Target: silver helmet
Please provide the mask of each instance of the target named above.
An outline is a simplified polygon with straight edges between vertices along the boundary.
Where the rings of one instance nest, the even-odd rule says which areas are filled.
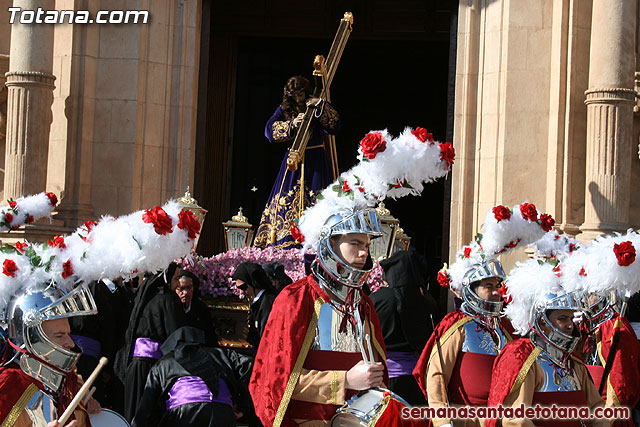
[[[25,353],[16,353],[13,359],[20,356],[20,366],[25,373],[40,381],[54,392],[58,390],[67,373],[72,371],[81,353],[63,347],[57,344],[44,332],[43,323],[50,320],[86,315],[97,314],[96,303],[85,285],[76,287],[70,291],[64,290],[52,284],[39,284],[29,288],[21,294],[12,298],[7,306],[6,319],[8,326],[8,338],[14,345],[24,349]],[[38,359],[56,367],[41,363]]]
[[[317,266],[313,269],[316,274],[326,278],[334,284],[340,287],[355,288],[361,287],[372,267],[367,265],[361,269],[351,266],[340,257],[334,250],[331,243],[331,237],[348,234],[365,234],[374,238],[382,235],[379,216],[374,208],[367,208],[347,214],[333,214],[326,222],[321,233],[317,249]]]
[[[580,338],[577,328],[574,329],[575,334],[569,335],[555,327],[548,316],[550,310],[566,310],[583,311],[585,308],[581,292],[577,291],[566,293],[559,292],[555,293],[548,292],[541,295],[531,307],[533,323],[531,326],[530,338],[533,344],[542,349],[553,362],[562,367],[565,367]]]
[[[599,294],[593,293],[585,296],[586,304],[588,307],[586,323],[589,331],[591,333],[595,332],[597,328],[605,322],[613,318],[616,313],[617,303],[620,299],[614,291],[610,296],[606,296]]]
[[[477,265],[465,273],[462,284],[461,296],[464,302],[463,306],[463,310],[472,311],[468,314],[477,314],[488,317],[495,317],[500,316],[502,310],[503,304],[502,300],[496,302],[487,300],[478,296],[473,287],[484,279],[493,278],[498,278],[501,282],[505,276],[504,270],[500,262],[496,260],[489,260]]]

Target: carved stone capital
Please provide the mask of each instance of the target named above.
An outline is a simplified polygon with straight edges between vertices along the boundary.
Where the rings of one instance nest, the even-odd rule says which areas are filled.
[[[591,88],[585,91],[586,98],[585,103],[586,105],[595,104],[625,104],[634,105],[636,101],[636,97],[637,93],[634,89],[610,87],[612,88]]]
[[[48,73],[35,71],[11,71],[6,73],[5,72],[6,81],[5,85],[8,87],[16,86],[25,87],[42,87],[52,89],[56,88],[54,84],[56,77],[53,75]]]

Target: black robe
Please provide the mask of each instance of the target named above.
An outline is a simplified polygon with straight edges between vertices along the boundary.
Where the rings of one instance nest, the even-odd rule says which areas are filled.
[[[271,292],[265,290],[257,301],[253,302],[250,307],[249,326],[247,338],[247,342],[255,348],[257,348],[264,331],[265,327],[275,299],[277,295]]]
[[[441,318],[436,301],[426,292],[424,297],[420,289],[427,279],[427,269],[426,262],[415,253],[402,251],[385,260],[381,261],[384,271],[384,278],[388,283],[388,287],[382,287],[376,292],[370,295],[380,320],[381,327],[387,352],[416,352],[418,356],[432,333],[431,313],[436,325]],[[413,376],[409,374],[390,379],[389,388],[404,398],[412,405],[425,405],[426,401]]]
[[[144,357],[132,357],[136,339],[144,337],[162,343],[177,329],[187,324],[182,304],[176,294],[168,288],[164,273],[159,273],[146,281],[141,287],[135,301],[125,339],[125,345],[118,356],[128,361],[124,378],[125,391],[124,400],[125,409],[124,414],[125,418],[130,421],[134,416],[145,386],[147,375],[152,366],[156,363],[155,359]],[[170,280],[176,268],[167,270],[166,280]]]
[[[243,413],[250,412],[251,401],[248,392],[248,386],[253,360],[230,349],[200,347],[199,343],[179,342],[173,351],[169,352],[151,368],[137,412],[132,423],[133,427],[155,426],[224,427],[236,425],[236,418],[231,406],[215,402],[191,403],[167,409],[166,402],[168,398],[168,393],[178,378],[188,376],[197,376],[203,379],[215,397],[217,393],[217,378],[223,379],[228,386],[234,405]],[[181,328],[176,334],[186,332],[189,336],[189,328]]]
[[[205,334],[206,341],[204,345],[214,347],[218,345],[218,338],[213,323],[211,311],[207,305],[198,298],[194,297],[191,302],[191,309],[185,314],[187,326],[191,326],[202,330]]]

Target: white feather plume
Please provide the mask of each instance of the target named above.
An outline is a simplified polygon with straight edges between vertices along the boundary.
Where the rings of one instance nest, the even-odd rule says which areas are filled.
[[[43,217],[50,217],[57,203],[57,197],[52,193],[47,193],[43,192],[38,194],[19,198],[14,201],[10,199],[7,206],[0,207],[0,232],[6,232],[19,227],[24,224],[33,222]]]
[[[169,219],[169,223],[163,225],[164,235],[157,232],[152,221],[143,219],[146,211],[140,211],[117,218],[105,215],[98,223],[88,222],[70,235],[63,237],[58,236],[47,244],[17,243],[15,247],[7,245],[3,247],[0,256],[0,313],[2,313],[10,297],[26,290],[29,286],[44,283],[54,283],[61,288],[70,289],[78,283],[102,279],[115,279],[119,277],[130,277],[140,272],[154,272],[164,269],[171,262],[188,254],[192,249],[194,238],[200,227],[192,213],[182,209],[176,201],[170,201],[161,208],[156,207],[152,209],[162,209]],[[185,225],[191,223],[191,228]]]
[[[339,179],[323,190],[315,205],[304,211],[299,223],[299,228],[304,238],[304,249],[315,248],[320,238],[326,222],[332,215],[340,213],[348,214],[360,209],[374,206],[380,201],[388,197],[396,198],[408,195],[419,195],[423,189],[423,184],[432,182],[447,175],[451,166],[443,158],[443,146],[452,150],[451,146],[431,141],[422,141],[413,134],[411,128],[406,128],[398,138],[393,138],[386,130],[370,132],[379,132],[386,143],[386,149],[377,153],[373,159],[366,158],[359,148],[359,163],[340,175]]]

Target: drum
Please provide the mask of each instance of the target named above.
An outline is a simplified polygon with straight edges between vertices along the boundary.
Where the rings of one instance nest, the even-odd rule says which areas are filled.
[[[109,409],[103,408],[100,413],[94,414],[90,414],[90,419],[92,427],[130,427],[130,425],[123,416],[116,412]]]
[[[348,427],[387,426],[395,424],[389,420],[385,420],[384,413],[391,399],[398,401],[401,406],[412,407],[404,399],[388,389],[376,387],[368,390],[361,391],[350,399],[340,408],[336,412],[331,421],[331,427]]]

